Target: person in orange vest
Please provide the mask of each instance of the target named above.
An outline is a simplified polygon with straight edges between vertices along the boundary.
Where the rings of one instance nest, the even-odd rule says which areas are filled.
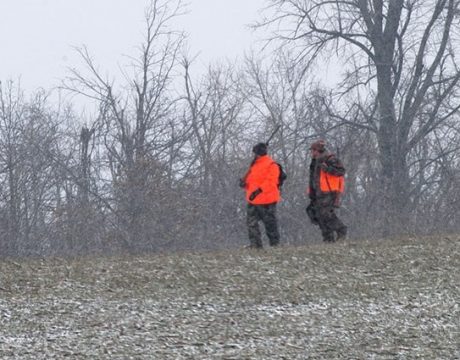
[[[276,162],[267,154],[267,143],[258,143],[253,147],[254,159],[244,178],[240,179],[240,186],[245,190],[247,205],[247,225],[250,244],[249,248],[261,248],[263,247],[259,225],[259,221],[263,221],[270,246],[278,246],[280,241],[276,212],[276,206],[280,199],[279,181],[280,169]]]
[[[310,203],[306,210],[309,217],[313,224],[318,225],[322,233],[324,242],[333,242],[345,238],[347,234],[347,227],[337,216],[334,210],[340,206],[340,198],[344,190],[344,179],[345,169],[340,160],[326,149],[326,144],[324,140],[318,140],[311,144],[310,149],[312,158],[309,171],[309,183],[307,192],[310,199]]]

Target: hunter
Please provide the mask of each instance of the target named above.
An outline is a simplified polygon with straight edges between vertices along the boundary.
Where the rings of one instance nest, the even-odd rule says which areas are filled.
[[[250,242],[249,247],[259,249],[263,247],[260,229],[259,228],[259,221],[263,221],[270,246],[278,246],[280,241],[276,212],[276,207],[280,199],[279,181],[280,169],[276,162],[267,154],[267,143],[259,143],[254,146],[252,150],[254,158],[244,178],[240,179],[240,186],[246,191],[247,211],[247,223],[249,239]]]
[[[333,242],[345,238],[347,234],[347,228],[341,220],[337,216],[334,210],[340,206],[341,196],[344,190],[344,179],[345,169],[340,160],[333,154],[328,151],[324,140],[318,140],[311,144],[310,149],[312,158],[309,171],[309,183],[307,191],[310,201],[310,203],[306,210],[309,217],[313,224],[318,225],[322,233],[323,241],[328,242]]]

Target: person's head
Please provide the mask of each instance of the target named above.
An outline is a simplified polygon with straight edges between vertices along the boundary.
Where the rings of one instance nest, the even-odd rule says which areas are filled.
[[[323,155],[326,151],[326,142],[322,139],[321,139],[312,143],[310,147],[311,154],[312,158],[317,158]]]
[[[267,154],[267,149],[268,147],[266,143],[257,143],[253,148],[252,150],[255,155],[258,156],[262,156]]]

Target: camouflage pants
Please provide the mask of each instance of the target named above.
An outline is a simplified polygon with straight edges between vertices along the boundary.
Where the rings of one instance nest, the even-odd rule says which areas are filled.
[[[247,209],[247,219],[248,233],[251,247],[262,248],[262,242],[261,233],[259,227],[259,221],[263,222],[270,245],[275,246],[279,244],[280,238],[276,215],[276,203],[272,204],[264,205],[256,205],[248,204]]]
[[[347,233],[347,228],[344,224],[337,216],[335,212],[334,199],[324,198],[312,202],[307,209],[307,213],[314,224],[318,225],[322,233],[323,240],[327,242],[333,242],[337,240],[345,237]],[[336,233],[337,237],[334,237]]]

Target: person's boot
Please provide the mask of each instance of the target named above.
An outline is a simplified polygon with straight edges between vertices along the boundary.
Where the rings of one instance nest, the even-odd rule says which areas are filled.
[[[345,240],[347,235],[347,227],[345,226],[341,228],[337,231],[337,241],[341,240]]]
[[[335,242],[334,234],[332,231],[331,233],[323,234],[323,240],[324,242],[328,242],[330,243]]]
[[[279,238],[269,238],[269,245],[272,247],[278,247],[280,243],[280,242]]]
[[[255,238],[257,239],[250,239],[250,244],[245,246],[245,248],[250,249],[261,249],[263,248],[263,244],[261,239],[259,238]]]

